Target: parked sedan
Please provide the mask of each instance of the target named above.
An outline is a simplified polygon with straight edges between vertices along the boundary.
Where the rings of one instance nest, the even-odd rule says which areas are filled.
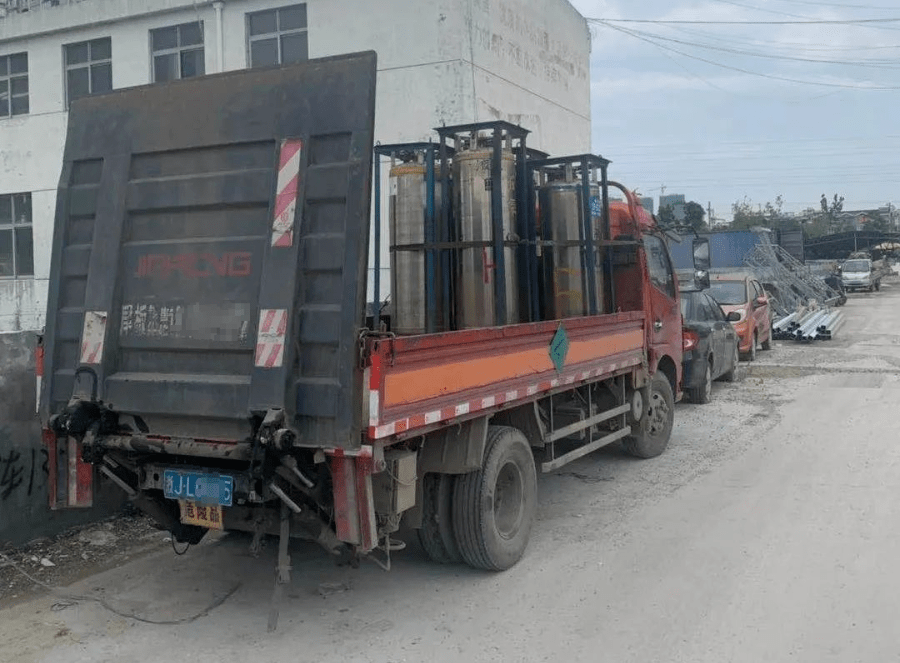
[[[772,321],[769,300],[765,291],[758,281],[750,277],[722,275],[711,280],[709,294],[722,308],[727,315],[735,311],[739,316],[734,325],[739,337],[739,350],[750,362],[755,360],[758,346],[765,350],[771,349],[772,333]]]
[[[683,291],[681,301],[683,321],[683,388],[694,403],[709,403],[711,396],[711,385],[715,378],[733,382],[738,362],[738,336],[727,315],[717,303],[705,291]],[[731,319],[737,319],[738,313],[731,313]]]

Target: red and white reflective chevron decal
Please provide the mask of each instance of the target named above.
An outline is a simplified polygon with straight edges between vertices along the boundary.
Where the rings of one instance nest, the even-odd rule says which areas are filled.
[[[272,231],[272,246],[281,248],[293,246],[294,222],[297,202],[302,141],[298,139],[285,139],[281,145]]]
[[[107,313],[104,311],[87,311],[85,313],[81,346],[80,363],[85,364],[100,364],[102,359],[107,319]]]
[[[259,326],[255,356],[255,367],[270,368],[281,367],[283,363],[286,330],[288,316],[287,309],[261,309],[260,313]]]

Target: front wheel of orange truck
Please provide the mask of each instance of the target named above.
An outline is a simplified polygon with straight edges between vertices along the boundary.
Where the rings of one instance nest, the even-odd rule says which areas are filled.
[[[672,431],[674,420],[674,397],[671,385],[665,375],[658,373],[652,379],[649,388],[649,396],[646,400],[643,415],[640,421],[633,425],[631,435],[623,439],[623,447],[629,454],[641,458],[650,458],[658,456],[663,453],[668,443]]]
[[[527,546],[537,507],[537,479],[534,460],[529,443],[519,430],[505,426],[490,426],[481,470],[457,476],[452,504],[454,532],[461,556],[468,565],[485,570],[500,571],[510,568],[520,560]]]

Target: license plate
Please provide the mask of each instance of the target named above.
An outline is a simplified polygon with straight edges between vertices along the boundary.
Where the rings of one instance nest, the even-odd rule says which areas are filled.
[[[166,498],[187,501],[209,506],[232,506],[233,478],[227,475],[218,475],[187,471],[171,470],[164,470],[164,494]]]
[[[179,504],[182,523],[191,525],[195,525],[211,529],[223,530],[222,507],[217,505],[204,505],[189,501],[180,500]]]

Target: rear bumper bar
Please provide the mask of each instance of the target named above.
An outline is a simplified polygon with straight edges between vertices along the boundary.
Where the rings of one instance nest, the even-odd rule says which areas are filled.
[[[200,440],[189,438],[161,438],[139,435],[115,435],[99,437],[93,441],[92,445],[103,449],[129,451],[133,452],[164,455],[215,458],[243,461],[249,461],[251,454],[251,444],[247,442],[232,443]]]

